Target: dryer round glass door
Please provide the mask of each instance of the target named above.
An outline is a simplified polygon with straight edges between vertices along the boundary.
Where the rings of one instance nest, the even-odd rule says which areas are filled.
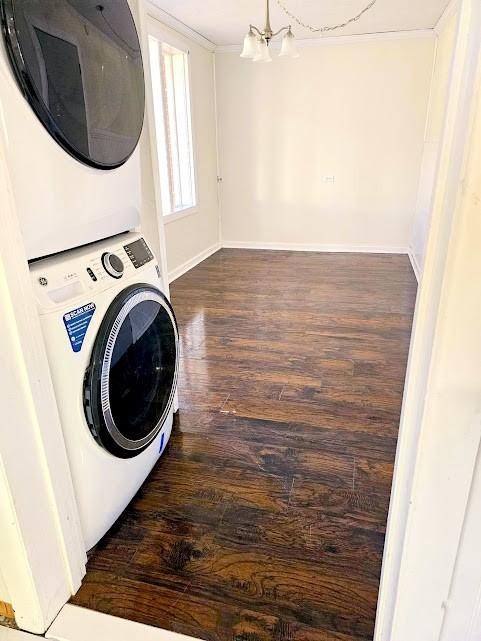
[[[86,372],[84,384],[84,406],[87,422],[94,437],[101,446],[115,456],[129,458],[137,455],[149,446],[160,432],[171,408],[176,388],[178,368],[178,331],[173,310],[165,296],[157,289],[148,285],[136,285],[126,289],[114,300],[102,322],[94,345],[90,365]]]
[[[138,35],[127,0],[0,0],[2,23],[9,58],[20,88],[41,122],[60,145],[75,158],[89,165],[102,169],[112,169],[125,163],[137,146],[143,124],[145,95],[142,58]]]

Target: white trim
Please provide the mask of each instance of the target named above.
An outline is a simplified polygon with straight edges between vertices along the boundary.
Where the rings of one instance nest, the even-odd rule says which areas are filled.
[[[391,254],[408,254],[408,247],[392,246],[378,246],[358,245],[336,244],[310,244],[288,243],[275,243],[251,241],[230,241],[224,240],[221,244],[223,248],[249,249],[272,250],[283,250],[290,251],[313,252],[344,253],[368,253]]]
[[[278,251],[291,251],[306,252],[329,253],[353,253],[386,254],[409,255],[409,250],[403,247],[391,246],[338,245],[314,244],[272,243],[265,243],[250,241],[222,241],[215,244],[190,259],[169,273],[169,283],[171,283],[192,269],[218,251],[223,248],[259,250]]]
[[[182,264],[170,272],[169,273],[169,282],[171,283],[189,271],[202,262],[221,249],[221,243],[215,243],[215,244],[195,256]]]
[[[301,48],[305,48],[336,44],[336,45],[377,40],[393,40],[419,38],[435,38],[434,29],[412,29],[414,30],[392,31],[335,36],[329,36],[314,38],[297,39],[296,43]],[[242,44],[226,45],[217,45],[200,33],[159,7],[151,0],[145,0],[146,13],[178,33],[186,37],[211,52],[220,53],[240,53],[242,49]],[[280,49],[281,41],[277,40],[271,43],[271,47]],[[452,0],[453,3],[459,0]]]
[[[429,95],[426,113],[424,132],[423,139],[425,145],[427,140],[429,129],[433,102],[434,88],[435,79],[437,66],[438,66],[439,50],[439,39],[440,38],[436,37],[434,48],[432,67],[430,80],[430,84]],[[418,193],[421,182],[422,176],[420,171],[420,177],[418,187]]]
[[[65,603],[79,588],[85,571],[86,557],[73,485],[38,315],[8,172],[5,132],[0,130],[0,278],[0,351],[2,355],[1,382],[3,415],[8,418],[8,429],[3,429],[0,453],[0,547],[5,553],[1,556],[2,572],[19,627],[35,633],[43,633]]]
[[[222,236],[222,194],[221,190],[222,184],[222,176],[220,160],[220,145],[219,124],[218,103],[217,80],[217,65],[216,56],[212,55],[213,67],[213,76],[214,98],[215,131],[216,151],[217,188],[218,223],[218,239],[220,243]]]
[[[56,641],[181,641],[195,641],[191,637],[132,621],[115,617],[69,604],[66,604],[55,621],[46,634],[46,638]],[[16,641],[13,637],[11,641]]]
[[[449,597],[449,607],[446,612],[439,641],[449,641],[460,639],[464,641],[479,641],[481,637],[481,552],[479,543],[481,534],[481,451],[478,450],[476,469],[470,493],[460,544],[456,561],[456,566]]]
[[[191,207],[175,212],[168,214],[163,214],[163,219],[164,225],[168,225],[172,223],[182,219],[199,213],[198,205]]]
[[[145,0],[144,4],[147,14],[175,31],[191,40],[211,52],[214,52],[216,45],[199,33],[167,12],[157,6],[149,0]]]
[[[445,26],[448,21],[455,13],[459,11],[460,7],[461,0],[450,0],[450,1],[446,8],[440,17],[437,23],[434,28],[434,30],[437,36],[442,32]]]
[[[5,627],[0,627],[0,641],[38,641],[39,637],[31,634],[14,629],[9,628]]]
[[[421,277],[422,271],[416,257],[413,249],[411,245],[408,249],[408,255],[415,275],[418,282],[419,284]]]
[[[138,0],[138,6],[137,11],[142,47],[145,80],[146,102],[146,121],[144,127],[144,143],[148,150],[146,156],[150,157],[153,185],[153,192],[156,216],[155,224],[160,251],[159,262],[161,269],[163,292],[169,297],[169,288],[165,228],[163,221],[162,202],[159,161],[157,146],[155,115],[152,82],[152,77],[150,60],[148,16],[144,9],[144,4],[142,0]]]
[[[396,31],[340,36],[331,36],[316,38],[296,39],[297,48],[314,48],[323,46],[334,45],[355,44],[361,42],[367,42],[393,40],[428,39],[432,39],[436,37],[435,29],[417,29],[419,30],[401,31]],[[215,47],[215,53],[240,53],[242,49],[242,44],[235,44],[233,45],[221,45]],[[281,40],[275,40],[270,43],[270,47],[275,50],[281,48]]]
[[[448,104],[433,203],[433,213],[421,285],[418,294],[404,395],[384,553],[374,641],[401,641],[414,637],[401,626],[414,622],[420,632],[415,638],[439,639],[439,632],[436,627],[442,615],[442,604],[447,601],[452,573],[452,544],[462,523],[451,511],[455,494],[458,508],[465,499],[462,488],[452,489],[449,503],[445,493],[438,494],[438,474],[440,465],[431,465],[430,474],[434,487],[417,488],[416,480],[427,467],[419,446],[423,431],[427,396],[433,375],[432,362],[436,352],[436,332],[440,318],[440,306],[445,286],[445,270],[453,223],[457,201],[463,189],[463,172],[473,118],[472,114],[479,52],[479,0],[463,0],[459,17],[454,57],[448,94]],[[424,596],[413,591],[408,579],[415,575],[407,553],[422,549],[415,537],[428,540],[436,560],[436,569],[428,559],[418,563],[415,573],[419,586],[435,573],[439,576],[430,586],[430,599],[438,601],[435,611],[422,605],[414,610],[408,607],[418,598],[421,604]],[[433,493],[444,498],[438,505],[445,517],[441,526],[441,518],[432,518],[432,527],[413,533],[412,526],[415,510],[423,492],[425,497]],[[464,435],[459,440],[459,448],[463,447],[466,458],[461,468],[465,480],[470,478],[469,468],[472,464],[472,445]],[[441,528],[444,536],[438,536]],[[426,634],[428,627],[432,633]]]

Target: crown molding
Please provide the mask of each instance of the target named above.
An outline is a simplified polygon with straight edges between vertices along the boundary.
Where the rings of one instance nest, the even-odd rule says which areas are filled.
[[[422,29],[403,31],[392,31],[339,36],[331,36],[316,38],[297,39],[296,43],[299,48],[313,48],[321,46],[327,46],[376,41],[433,38],[437,35],[449,18],[458,10],[460,0],[451,0],[434,29]],[[242,49],[242,44],[224,45],[218,46],[190,27],[159,7],[151,0],[145,0],[146,11],[148,15],[211,52],[220,53],[240,53]],[[270,46],[275,50],[280,49],[281,40],[271,42]]]
[[[353,35],[324,37],[320,38],[296,39],[296,43],[299,48],[312,48],[326,46],[349,44],[353,44],[361,42],[383,41],[390,40],[429,39],[433,39],[436,35],[433,29],[421,29],[419,30],[382,32]],[[217,46],[214,51],[219,54],[226,53],[240,53],[242,49],[242,45],[237,45]],[[281,40],[270,42],[270,47],[274,49],[280,49],[281,44]]]
[[[460,0],[450,0],[450,1],[446,8],[442,14],[434,28],[435,34],[439,35],[443,30],[450,18],[459,11],[460,5]]]
[[[150,0],[145,0],[145,7],[147,15],[157,20],[166,26],[186,37],[211,52],[216,51],[216,45],[199,33],[167,12],[160,8]]]
[[[418,30],[382,32],[340,36],[330,36],[317,38],[297,39],[296,43],[299,48],[313,48],[321,46],[351,44],[382,40],[398,40],[436,37],[436,31],[432,29],[418,29]],[[204,36],[159,7],[151,0],[145,0],[146,11],[148,15],[211,52],[220,53],[240,53],[242,49],[242,44],[226,45],[217,45],[206,38]],[[443,23],[457,10],[460,0],[452,0],[436,25],[435,29],[442,28]],[[271,42],[270,46],[275,50],[280,49],[281,40]]]

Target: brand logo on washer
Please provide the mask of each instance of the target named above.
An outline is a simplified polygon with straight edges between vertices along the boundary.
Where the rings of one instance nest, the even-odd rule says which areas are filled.
[[[96,309],[95,303],[90,303],[67,313],[63,316],[64,325],[65,325],[72,349],[76,353],[80,352],[89,326]]]
[[[47,278],[43,277],[40,277],[38,280],[39,284],[42,286],[46,286],[48,285],[48,281]]]

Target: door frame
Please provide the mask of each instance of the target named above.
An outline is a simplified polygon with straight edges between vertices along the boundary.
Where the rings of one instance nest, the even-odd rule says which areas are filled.
[[[418,293],[406,380],[385,546],[374,641],[392,641],[437,639],[436,631],[441,624],[450,589],[456,555],[471,485],[475,470],[477,448],[469,438],[464,442],[461,456],[463,471],[444,506],[447,516],[443,519],[443,537],[434,528],[440,524],[433,518],[431,528],[425,522],[421,530],[415,518],[417,506],[429,488],[435,497],[439,478],[429,453],[421,447],[427,428],[428,413],[438,400],[433,395],[433,383],[441,365],[437,354],[446,308],[442,306],[452,264],[448,259],[455,250],[451,241],[462,222],[458,212],[463,195],[463,184],[480,78],[481,8],[478,0],[460,0],[459,17],[448,94],[448,100],[433,199],[431,224],[426,253],[425,266]],[[408,593],[412,595],[415,582],[425,578],[425,583],[436,576],[434,606],[407,613]],[[433,564],[429,565],[417,557],[419,565],[413,574],[412,559],[416,557],[415,546],[424,537],[430,537]],[[432,636],[414,637],[402,627],[409,618],[416,621],[418,631],[429,630]],[[445,566],[445,571],[439,576],[434,559]],[[421,476],[424,480],[421,488],[418,481]]]
[[[1,555],[1,570],[19,626],[32,632],[43,633],[64,604],[79,587],[85,571],[86,558],[68,460],[51,379],[25,252],[15,208],[6,155],[8,140],[5,130],[0,128],[0,283],[0,351],[2,358],[0,377],[2,388],[2,429],[0,433],[0,550],[9,552]]]

